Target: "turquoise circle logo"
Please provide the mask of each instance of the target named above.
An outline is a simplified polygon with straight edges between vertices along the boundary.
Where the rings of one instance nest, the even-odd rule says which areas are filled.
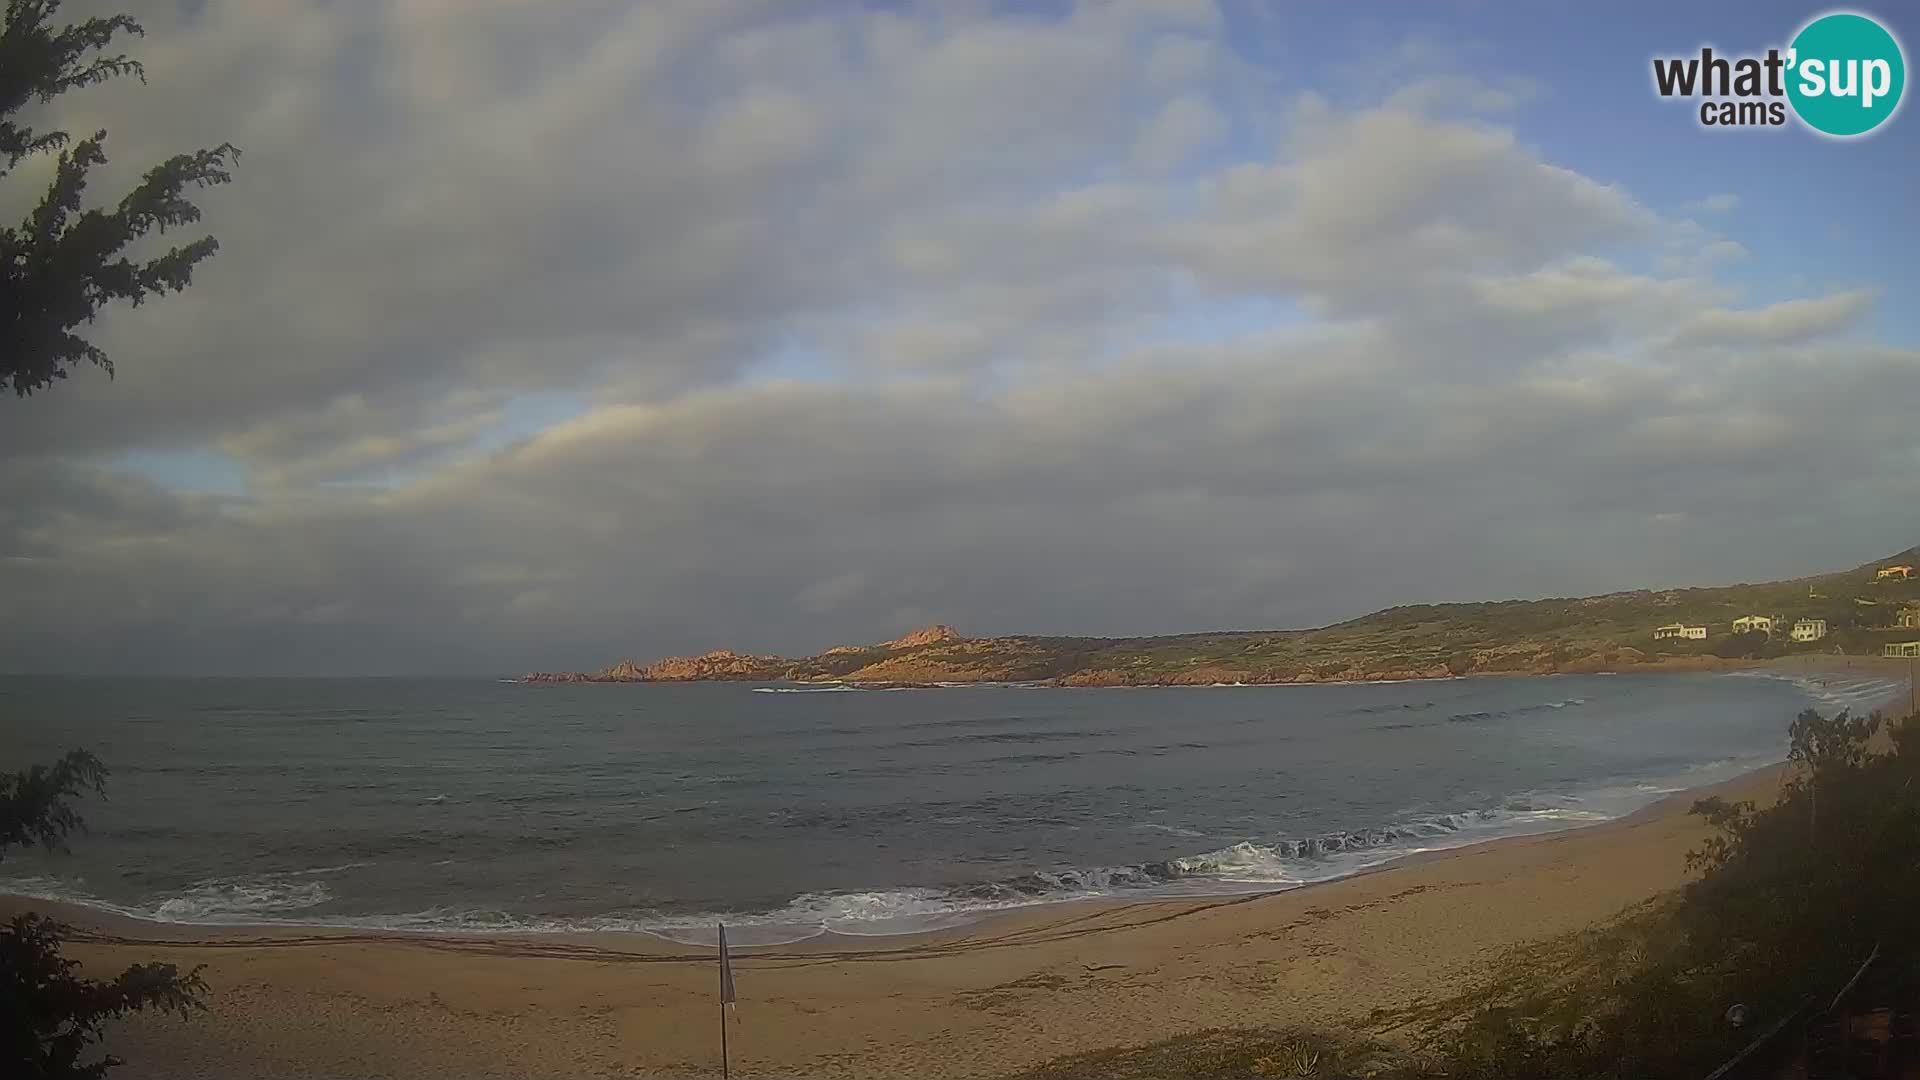
[[[1897,39],[1874,19],[1851,13],[1834,13],[1816,19],[1804,27],[1791,42],[1787,61],[1789,72],[1787,94],[1794,110],[1803,122],[1822,134],[1843,138],[1864,135],[1886,122],[1898,108],[1904,87],[1904,57]]]

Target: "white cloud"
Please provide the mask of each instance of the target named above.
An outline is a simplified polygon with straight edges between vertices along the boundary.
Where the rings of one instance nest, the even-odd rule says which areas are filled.
[[[1427,114],[1487,113],[1492,114],[1511,112],[1538,95],[1540,87],[1525,79],[1511,78],[1495,82],[1466,75],[1437,75],[1415,80],[1395,90],[1385,98],[1384,107],[1391,110]]]
[[[1644,242],[1657,229],[1657,217],[1622,191],[1538,160],[1499,129],[1440,121],[1388,109],[1348,117],[1310,99],[1299,110],[1291,154],[1277,162],[1236,166],[1219,177],[1203,220],[1170,235],[1169,244],[1197,270],[1233,287],[1308,293],[1337,311],[1399,307],[1407,297],[1462,274],[1519,270],[1610,246]]]
[[[1833,520],[1832,562],[1911,542],[1894,507],[1920,493],[1920,471],[1858,467],[1915,453],[1907,402],[1920,395],[1920,356],[1852,339],[1874,297],[1858,291],[1752,306],[1716,273],[1745,252],[1737,239],[1654,211],[1627,189],[1554,163],[1498,122],[1533,90],[1518,80],[1457,78],[1431,41],[1383,54],[1407,79],[1361,104],[1273,94],[1271,78],[1235,51],[1211,3],[1090,4],[1051,17],[971,8],[788,11],[751,3],[647,5],[564,21],[529,3],[349,5],[213,0],[197,14],[158,13],[140,47],[152,83],[71,94],[72,121],[114,130],[115,186],[159,154],[232,137],[247,149],[236,184],[203,199],[224,248],[189,293],[102,322],[121,377],[81,375],[0,422],[0,653],[22,667],[508,671],[720,645],[801,652],[939,617],[974,632],[1121,633],[1314,622],[1384,603],[1642,585],[1688,569],[1728,574],[1724,536],[1774,519],[1783,500]],[[185,496],[97,465],[119,450],[215,448],[251,471],[247,498]],[[497,447],[540,394],[575,404]]]
[[[1860,321],[1870,310],[1876,297],[1871,290],[1852,290],[1821,297],[1789,300],[1753,309],[1717,308],[1701,312],[1679,329],[1678,338],[1681,343],[1699,345],[1758,343],[1794,343],[1840,332]]]
[[[1167,169],[1183,163],[1194,154],[1218,143],[1229,132],[1228,122],[1218,109],[1201,96],[1189,94],[1168,102],[1156,115],[1134,144],[1134,159],[1142,165],[1153,170]]]

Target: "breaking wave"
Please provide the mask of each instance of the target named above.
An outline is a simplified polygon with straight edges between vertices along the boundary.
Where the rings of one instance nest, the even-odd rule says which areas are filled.
[[[1538,703],[1514,707],[1509,709],[1477,711],[1454,714],[1446,719],[1450,722],[1480,722],[1484,721],[1510,719],[1542,711],[1582,706],[1586,704],[1585,699],[1573,698],[1559,701]]]
[[[207,925],[287,925],[463,934],[643,933],[690,945],[713,945],[716,922],[727,923],[730,940],[743,946],[789,943],[825,934],[883,936],[954,928],[996,912],[1073,900],[1195,897],[1278,891],[1345,877],[1415,854],[1469,846],[1500,838],[1562,830],[1613,820],[1674,792],[1754,768],[1760,760],[1728,759],[1696,766],[1669,782],[1624,783],[1569,795],[1522,795],[1489,807],[1450,813],[1412,815],[1392,824],[1288,837],[1250,838],[1208,850],[1139,864],[1042,870],[968,884],[801,894],[777,909],[749,912],[614,912],[602,916],[557,918],[486,909],[445,907],[380,916],[315,912],[338,900],[326,876],[366,865],[362,863],[242,878],[215,878],[136,904],[107,903],[77,885],[50,878],[0,879],[0,892],[80,905],[152,922]],[[1145,822],[1139,827],[1198,837],[1195,831]]]
[[[1662,776],[1596,781],[1591,786],[1394,810],[1391,802],[1345,827],[1275,835],[1246,825],[1216,827],[1216,822],[1185,820],[1178,826],[1134,819],[1133,827],[1156,834],[1156,846],[1123,848],[1154,853],[1151,861],[1052,868],[968,882],[766,896],[748,911],[619,910],[614,900],[600,914],[559,917],[454,903],[430,907],[439,897],[382,905],[356,888],[379,875],[349,873],[368,864],[347,863],[291,872],[213,877],[143,895],[133,892],[104,899],[81,882],[45,877],[0,878],[0,892],[77,904],[152,922],[199,925],[282,925],[460,934],[645,933],[692,945],[712,944],[715,923],[725,920],[730,940],[744,946],[790,942],[826,934],[868,936],[913,933],[961,926],[993,913],[1070,900],[1190,897],[1283,890],[1345,877],[1421,853],[1460,848],[1506,837],[1565,830],[1617,819],[1672,793],[1728,778],[1779,758],[1777,751],[1683,766],[1662,766]],[[967,766],[991,768],[1010,762],[1064,760],[1082,743],[1096,743],[1106,731],[1033,729],[1019,715],[904,720],[914,745],[976,747],[983,753],[1008,752]],[[1588,705],[1577,696],[1468,712],[1468,702],[1421,694],[1416,702],[1371,704],[1351,711],[1372,714],[1374,730],[1453,723],[1487,723]],[[1795,673],[1761,670],[1721,676],[1783,679],[1824,709],[1870,710],[1905,690],[1905,681],[1879,673]],[[909,762],[875,764],[844,763],[821,774],[892,770],[908,776],[925,765]],[[664,779],[673,784],[734,783],[734,776],[683,771]],[[755,687],[764,693],[845,693],[854,687]],[[689,791],[670,812],[695,813],[715,804],[695,802]],[[965,814],[939,819],[940,824],[971,825],[975,818]],[[311,862],[335,862],[316,852]],[[357,847],[348,857],[370,855]]]
[[[78,886],[49,877],[0,878],[0,892],[42,900],[72,903],[154,922],[219,925],[249,925],[264,921],[285,921],[276,917],[325,905],[335,898],[323,876],[369,865],[358,863],[242,878],[218,878],[202,880],[173,895],[160,897],[144,905],[115,904],[99,899]]]
[[[1279,891],[1354,875],[1416,854],[1465,847],[1501,838],[1552,832],[1615,820],[1689,787],[1716,782],[1764,764],[1766,759],[1727,759],[1695,766],[1671,781],[1627,782],[1568,795],[1534,795],[1507,799],[1497,806],[1455,813],[1413,816],[1391,825],[1264,840],[1246,840],[1194,854],[1138,864],[1036,871],[991,881],[940,888],[920,887],[856,892],[803,894],[778,910],[743,914],[711,914],[624,922],[622,926],[686,944],[714,945],[716,921],[726,921],[730,940],[752,945],[783,943],[826,934],[867,936],[922,932],[958,927],[997,912],[1074,900],[1198,897]],[[586,929],[613,929],[598,921]],[[1177,835],[1192,831],[1160,827]]]
[[[1907,689],[1906,679],[1878,674],[1847,674],[1827,672],[1802,673],[1765,669],[1728,671],[1721,677],[1734,678],[1765,678],[1789,682],[1829,710],[1848,709],[1860,715],[1896,702]]]

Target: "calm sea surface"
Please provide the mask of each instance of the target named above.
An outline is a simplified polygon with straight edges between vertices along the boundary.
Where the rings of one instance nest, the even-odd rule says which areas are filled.
[[[742,943],[791,940],[823,932],[886,934],[949,925],[998,908],[1086,896],[1232,892],[1324,880],[1415,851],[1609,820],[1661,796],[1784,756],[1786,725],[1800,708],[1874,704],[1893,689],[1881,678],[1671,674],[1462,680],[1342,686],[1073,690],[1002,687],[900,691],[820,691],[724,684],[531,686],[484,681],[0,679],[0,770],[10,771],[77,746],[94,749],[113,769],[108,801],[85,804],[91,828],[65,857],[12,853],[0,868],[0,891],[72,899],[156,920],[215,923],[279,922],[435,929],[643,930],[687,941],[709,940],[717,916]]]

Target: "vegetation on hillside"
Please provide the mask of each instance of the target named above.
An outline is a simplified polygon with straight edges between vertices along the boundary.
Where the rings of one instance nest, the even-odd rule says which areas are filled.
[[[1791,757],[1797,771],[1772,807],[1705,799],[1692,808],[1714,828],[1711,837],[1687,858],[1701,876],[1680,892],[1634,909],[1608,925],[1516,949],[1478,985],[1453,998],[1370,1018],[1371,1029],[1419,1033],[1389,1042],[1373,1034],[1288,1029],[1203,1032],[1159,1043],[1062,1058],[1025,1074],[1031,1078],[1291,1076],[1449,1077],[1458,1080],[1619,1080],[1706,1075],[1777,1026],[1778,1037],[1762,1042],[1744,1075],[1768,1075],[1801,1050],[1802,1039],[1869,956],[1874,958],[1867,1006],[1920,999],[1920,939],[1914,921],[1920,899],[1920,725],[1910,718],[1875,749],[1876,721],[1808,712],[1791,727]]]
[[[1049,681],[1077,686],[1342,681],[1508,672],[1570,672],[1616,670],[1650,662],[1683,663],[1765,658],[1799,652],[1878,654],[1903,608],[1920,606],[1920,580],[1876,581],[1875,571],[1890,563],[1920,563],[1920,547],[1851,571],[1779,582],[1670,590],[1641,590],[1590,597],[1394,607],[1336,625],[1310,630],[1221,632],[1138,638],[1012,636],[842,647],[801,659],[719,652],[643,665],[626,662],[595,675],[529,676],[535,681],[608,681],[777,680],[900,683]],[[1707,641],[1653,640],[1654,628],[1673,623],[1707,626]],[[1788,631],[1797,619],[1822,619],[1828,636],[1814,642],[1791,642]],[[1750,614],[1776,618],[1774,634],[1733,634],[1732,622]]]

